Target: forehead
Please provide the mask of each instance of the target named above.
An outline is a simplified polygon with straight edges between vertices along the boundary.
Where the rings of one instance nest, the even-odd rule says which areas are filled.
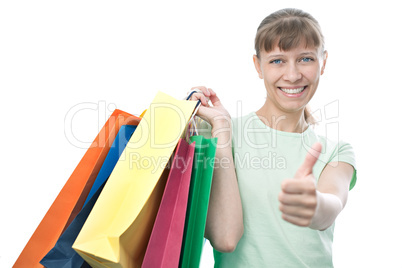
[[[275,45],[272,50],[268,51],[270,52],[264,51],[266,50],[261,51],[263,55],[269,56],[272,55],[293,55],[308,54],[312,54],[317,55],[318,53],[318,48],[314,47],[307,47],[303,44],[287,50],[284,50],[279,47],[279,45]]]

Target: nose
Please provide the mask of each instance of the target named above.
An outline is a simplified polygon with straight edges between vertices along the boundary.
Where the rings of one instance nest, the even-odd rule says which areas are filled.
[[[284,75],[283,74],[283,79],[292,83],[294,83],[298,81],[302,78],[302,74],[298,68],[299,67],[295,64],[288,64],[286,67]]]

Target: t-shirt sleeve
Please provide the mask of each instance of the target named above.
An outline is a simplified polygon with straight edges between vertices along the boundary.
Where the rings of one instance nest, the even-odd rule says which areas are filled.
[[[353,175],[350,183],[349,190],[350,190],[355,186],[357,178],[356,173],[357,173],[356,162],[354,151],[351,145],[350,144],[343,141],[340,141],[337,147],[329,160],[329,162],[344,162],[350,164],[354,169]]]

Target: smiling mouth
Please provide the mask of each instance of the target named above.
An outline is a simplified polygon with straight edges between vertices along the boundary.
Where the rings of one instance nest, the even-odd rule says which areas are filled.
[[[308,86],[304,86],[304,87],[295,88],[291,89],[287,88],[283,88],[279,87],[280,90],[288,94],[298,94],[304,91],[307,87]]]

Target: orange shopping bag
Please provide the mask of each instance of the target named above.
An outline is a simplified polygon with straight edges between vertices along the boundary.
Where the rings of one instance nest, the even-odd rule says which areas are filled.
[[[112,114],[99,133],[79,163],[40,223],[16,261],[13,267],[18,268],[18,267],[25,268],[43,267],[39,262],[55,244],[60,236],[79,212],[82,208],[84,203],[104,161],[113,142],[119,130],[122,125],[138,125],[140,118],[116,109]]]

